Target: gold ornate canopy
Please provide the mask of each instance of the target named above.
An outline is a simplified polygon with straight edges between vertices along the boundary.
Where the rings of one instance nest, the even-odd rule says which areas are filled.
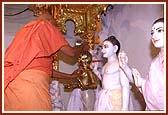
[[[62,32],[64,35],[66,32],[66,27],[65,25],[66,21],[70,20],[74,22],[75,24],[75,29],[74,33],[77,35],[80,35],[81,38],[86,39],[87,39],[86,34],[90,33],[90,36],[91,34],[93,38],[92,32],[93,34],[96,30],[97,25],[97,21],[99,20],[101,12],[104,10],[106,10],[106,4],[35,4],[30,6],[29,8],[33,11],[36,16],[38,16],[43,12],[41,11],[46,11],[50,12],[56,21],[58,27]]]
[[[73,21],[75,24],[75,28],[74,32],[75,34],[80,36],[80,37],[88,42],[89,42],[90,47],[93,48],[92,46],[96,43],[94,34],[95,36],[95,31],[97,31],[100,25],[100,16],[102,12],[106,10],[107,6],[107,4],[33,4],[29,6],[29,9],[33,11],[35,16],[39,16],[42,12],[46,12],[46,11],[52,14],[52,15],[56,21],[57,26],[63,34],[66,34],[66,22],[69,20]],[[58,70],[58,61],[59,57],[57,54],[54,56],[53,69]],[[72,84],[73,80],[69,80],[63,79],[65,80],[58,80],[62,82],[66,88],[66,84]]]
[[[75,34],[80,36],[80,37],[88,42],[90,46],[92,49],[94,44],[99,42],[99,40],[93,35],[95,35],[95,31],[100,31],[100,27],[101,25],[99,19],[100,21],[100,16],[103,11],[105,12],[106,8],[107,8],[108,4],[31,4],[29,7],[29,9],[33,11],[35,16],[39,16],[42,12],[46,11],[52,14],[52,15],[56,21],[57,25],[57,26],[63,34],[66,34],[66,21],[70,20],[74,22],[75,24],[75,28],[74,32]]]

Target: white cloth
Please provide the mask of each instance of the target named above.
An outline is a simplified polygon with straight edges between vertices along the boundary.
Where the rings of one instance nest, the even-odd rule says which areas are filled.
[[[113,109],[112,101],[110,101],[111,99],[110,100],[111,91],[109,90],[101,90],[99,93],[98,99],[96,100],[94,110],[97,111],[112,111]]]
[[[81,95],[82,91],[79,89],[74,89],[72,92],[71,96],[69,100],[69,102],[67,108],[68,111],[84,111],[86,107],[85,108],[85,103],[82,97],[82,93]]]

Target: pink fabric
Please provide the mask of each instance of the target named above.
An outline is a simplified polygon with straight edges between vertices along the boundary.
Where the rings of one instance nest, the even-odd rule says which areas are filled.
[[[151,63],[151,67],[150,68],[149,73],[146,80],[145,81],[142,86],[142,91],[146,102],[147,108],[146,106],[146,110],[164,110],[164,101],[165,89],[164,89],[166,84],[164,82],[165,78],[164,77],[164,57],[159,54],[155,60]]]
[[[49,57],[63,46],[68,44],[68,43],[63,37],[57,28],[47,21],[43,20],[35,20],[25,25],[16,35],[12,43],[7,49],[5,53],[4,65],[5,75],[4,81],[5,79],[4,86],[5,89],[9,84],[10,82],[14,80],[19,73],[24,70],[28,68],[27,67],[35,58],[42,57]]]

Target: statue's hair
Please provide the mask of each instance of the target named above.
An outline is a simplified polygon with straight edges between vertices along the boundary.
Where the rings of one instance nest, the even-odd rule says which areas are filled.
[[[108,41],[112,43],[114,47],[114,45],[117,45],[118,47],[116,54],[118,55],[118,54],[120,50],[120,43],[116,38],[116,37],[112,35],[113,36],[111,36],[104,40],[104,41]]]
[[[160,18],[156,20],[153,22],[153,25],[159,22],[163,22],[164,24],[164,18]]]

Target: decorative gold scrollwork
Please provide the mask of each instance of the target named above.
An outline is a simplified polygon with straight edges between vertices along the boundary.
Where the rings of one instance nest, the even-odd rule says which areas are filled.
[[[86,40],[89,44],[91,49],[93,46],[99,40],[96,40],[95,33],[100,27],[100,16],[102,12],[106,10],[107,4],[33,4],[31,5],[30,5],[29,9],[33,11],[35,16],[38,16],[44,12],[48,12],[52,14],[52,15],[56,21],[57,26],[63,34],[66,34],[66,22],[69,20],[73,21],[75,24],[75,28],[74,32],[75,34],[80,36],[83,40]],[[81,81],[81,85],[82,89],[95,88],[95,86],[88,85],[88,87],[86,84],[87,79],[83,77],[79,77],[78,79],[73,79],[69,80],[65,79],[66,80],[60,80],[64,85],[64,89],[67,90],[72,91],[74,88],[79,87],[79,81]],[[55,54],[53,64],[53,68],[54,70],[58,70],[59,65],[58,62],[58,54]],[[84,73],[85,73],[89,74],[90,78],[95,78],[94,74],[90,73],[91,70],[86,68]],[[96,80],[93,80],[97,85]],[[87,87],[83,86],[82,84],[86,85]]]
[[[66,33],[66,29],[65,24],[67,20],[72,20],[75,24],[75,34],[77,35],[81,35],[87,32],[88,31],[95,31],[96,29],[97,23],[96,23],[98,20],[102,11],[105,10],[105,9],[107,5],[105,4],[33,4],[32,6],[31,4],[29,8],[34,12],[34,15],[38,16],[44,12],[46,11],[51,13],[55,20],[56,20],[58,28],[65,34]]]

